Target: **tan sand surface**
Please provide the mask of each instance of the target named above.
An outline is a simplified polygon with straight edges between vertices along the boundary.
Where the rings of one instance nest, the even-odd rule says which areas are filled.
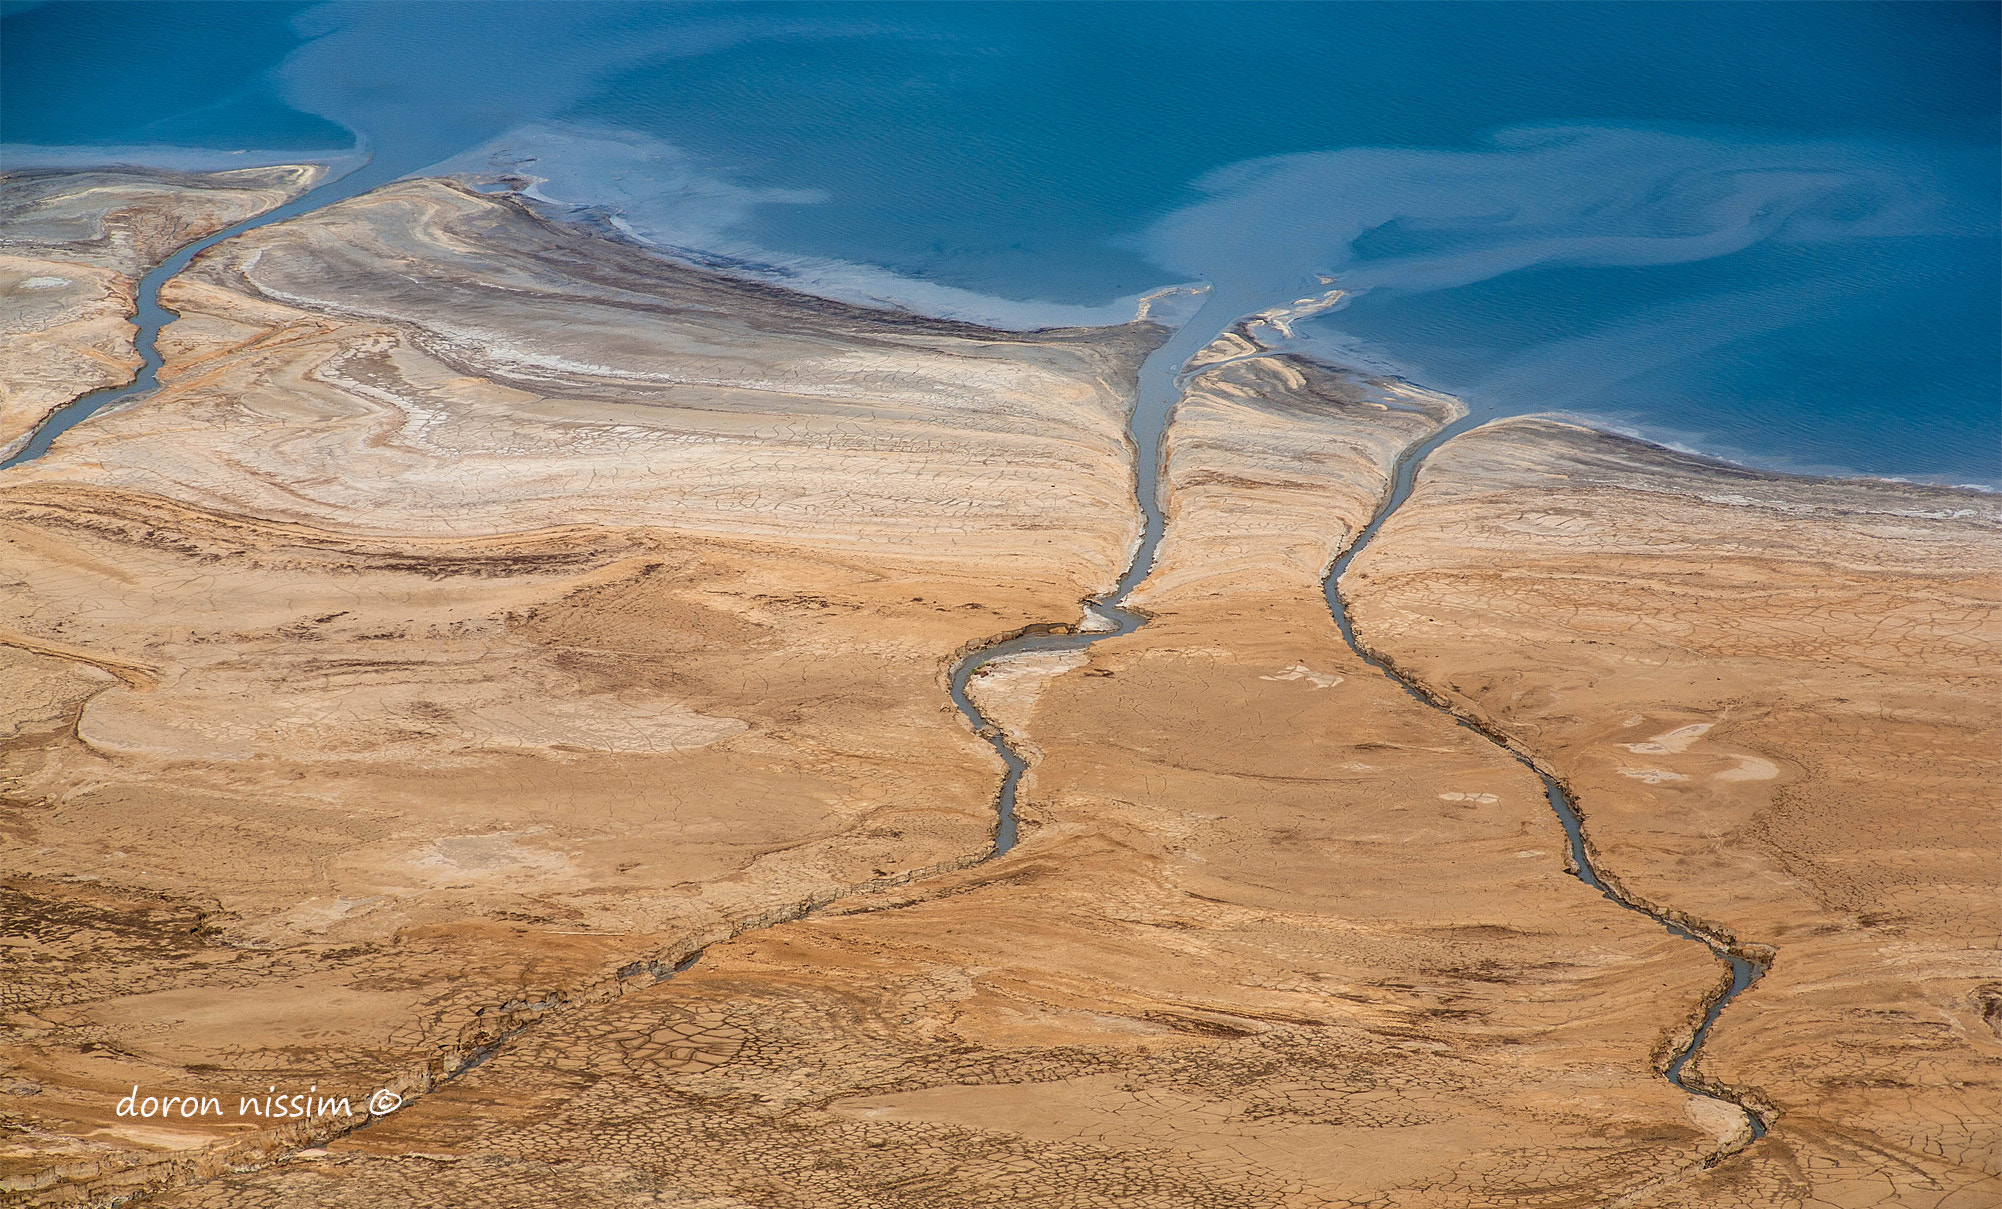
[[[354,1204],[397,1195],[421,1204],[550,1204],[542,1165],[567,1162],[590,1201],[755,1206],[1585,1204],[1691,1170],[1740,1138],[1745,1118],[1727,1105],[1686,1096],[1656,1076],[1657,1061],[1715,985],[1720,967],[1703,949],[1597,897],[1563,870],[1564,838],[1535,777],[1492,744],[1410,697],[1348,653],[1318,596],[1319,571],[1371,512],[1398,449],[1454,414],[1449,402],[1268,357],[1200,377],[1171,428],[1170,533],[1144,630],[1094,646],[1085,661],[1038,655],[1015,661],[974,690],[1040,756],[1023,790],[1024,841],[998,862],[838,903],[809,919],[709,947],[694,969],[619,1002],[553,1016],[489,1063],[315,1157],[175,1194],[169,1205]]]
[[[171,284],[161,393],[75,430],[0,483],[0,974],[0,1189],[26,1204],[86,1203],[149,1187],[153,1205],[1137,1206],[1985,1205],[1995,1202],[1997,989],[1993,751],[2000,507],[1978,492],[1757,475],[1549,421],[1499,422],[1447,442],[1345,583],[1361,639],[1415,682],[1566,781],[1585,813],[1597,864],[1626,893],[1772,960],[1771,973],[1729,1007],[1693,1073],[1720,1095],[1688,1095],[1662,1078],[1726,974],[1712,953],[1580,883],[1539,779],[1496,741],[1411,694],[1348,650],[1319,581],[1385,498],[1397,456],[1463,413],[1454,399],[1273,353],[1241,326],[1205,350],[1166,433],[1167,538],[1135,604],[1151,623],[1082,652],[1012,656],[972,680],[972,698],[1032,766],[1020,789],[1021,844],[991,861],[1001,761],[949,703],[954,661],[998,636],[1080,621],[1080,601],[1113,585],[1140,533],[1126,418],[1158,324],[1014,334],[814,300],[668,263],[611,234],[548,221],[522,200],[415,180],[226,242]],[[238,1116],[239,1095],[316,1088],[352,1101],[305,1124]],[[131,1119],[114,1106],[130,1090],[224,1100],[224,1118]],[[361,1100],[382,1087],[410,1101],[361,1129]]]
[[[1137,363],[1160,337],[1153,325],[1018,336],[837,306],[667,266],[630,246],[543,222],[513,202],[425,182],[396,187],[222,244],[172,285],[166,389],[141,407],[82,426],[0,485],[11,894],[6,1059],[31,1095],[6,1101],[10,1174],[51,1194],[153,1176],[188,1143],[132,1133],[113,1105],[132,1086],[229,1095],[283,1081],[362,1096],[386,1083],[409,1089],[473,1058],[480,1046],[566,999],[612,996],[707,941],[862,886],[974,861],[991,849],[1000,762],[949,707],[941,677],[961,648],[1028,626],[1076,620],[1080,598],[1109,586],[1138,528],[1123,424]]]
[[[1647,1204],[1977,1207],[2002,1202],[2002,961],[1995,759],[2002,648],[2002,503],[1983,493],[1878,482],[1798,479],[1748,472],[1552,421],[1517,420],[1462,435],[1433,455],[1413,496],[1355,565],[1348,586],[1360,637],[1428,687],[1533,752],[1573,788],[1602,862],[1629,892],[1773,954],[1772,971],[1733,1006],[1699,1062],[1703,1075],[1748,1092],[1777,1114],[1772,1132],[1749,1152]]]

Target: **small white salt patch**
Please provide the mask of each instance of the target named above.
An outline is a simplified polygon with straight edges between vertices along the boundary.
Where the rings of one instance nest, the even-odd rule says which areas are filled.
[[[1260,676],[1260,679],[1270,681],[1288,681],[1307,680],[1315,689],[1323,689],[1342,684],[1344,677],[1331,673],[1316,673],[1303,664],[1295,664],[1283,670],[1281,674]]]
[[[1636,754],[1674,754],[1684,752],[1697,740],[1713,728],[1713,723],[1700,723],[1686,726],[1656,735],[1646,742],[1633,744],[1617,744]]]
[[[1690,779],[1685,775],[1666,770],[1650,768],[1644,769],[1622,768],[1618,770],[1620,775],[1642,781],[1648,784],[1657,784],[1670,781],[1682,781]]]
[[[1691,1122],[1711,1135],[1716,1142],[1722,1144],[1751,1134],[1751,1125],[1744,1111],[1727,1102],[1704,1096],[1691,1096],[1685,1103],[1685,1110]]]
[[[1715,774],[1714,779],[1722,781],[1749,781],[1774,779],[1780,771],[1774,763],[1758,757],[1740,756],[1736,767]]]
[[[1115,620],[1087,605],[1078,628],[1079,633],[1104,633],[1116,630],[1119,626]]]

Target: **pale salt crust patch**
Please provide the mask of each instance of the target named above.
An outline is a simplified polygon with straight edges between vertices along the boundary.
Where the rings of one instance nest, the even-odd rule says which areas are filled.
[[[1337,674],[1323,674],[1314,672],[1304,664],[1295,664],[1284,670],[1283,674],[1259,676],[1261,680],[1272,681],[1287,681],[1306,680],[1316,689],[1324,689],[1336,686],[1344,682],[1344,677]]]
[[[1112,632],[1118,628],[1118,623],[1110,617],[1090,605],[1084,609],[1082,620],[1077,628],[1079,633],[1090,634]]]
[[[1438,795],[1441,801],[1463,801],[1484,804],[1496,804],[1500,799],[1497,795],[1489,793],[1448,792]]]
[[[1736,767],[1715,774],[1712,779],[1726,781],[1752,781],[1773,779],[1778,775],[1779,769],[1774,763],[1758,757],[1740,756]]]
[[[511,878],[539,875],[546,877],[570,876],[573,872],[570,860],[566,855],[550,850],[524,847],[513,838],[528,832],[512,832],[445,837],[435,840],[407,862],[410,867],[425,870],[427,880],[458,881],[468,876],[495,875]]]
[[[1025,741],[1021,731],[1051,678],[1090,663],[1090,654],[1081,650],[1021,653],[988,661],[969,681],[966,692],[980,711],[1019,741]]]
[[[1684,752],[1697,740],[1713,728],[1714,723],[1697,723],[1659,734],[1642,743],[1617,745],[1637,754],[1675,754]]]
[[[1696,723],[1655,735],[1644,743],[1614,744],[1636,754],[1682,754],[1714,727],[1714,723]],[[1736,755],[1737,765],[1712,775],[1712,779],[1729,782],[1771,780],[1779,775],[1779,767],[1771,761],[1756,756]],[[1690,780],[1687,775],[1657,768],[1619,768],[1619,774],[1651,784]],[[1634,726],[1644,719],[1637,715],[1627,720],[1625,725]]]
[[[1743,1111],[1721,1100],[1700,1096],[1690,1096],[1685,1103],[1686,1113],[1693,1124],[1709,1133],[1719,1144],[1727,1142],[1749,1128],[1747,1117]]]
[[[1644,769],[1622,768],[1617,770],[1620,775],[1636,779],[1648,784],[1656,784],[1669,781],[1683,781],[1689,779],[1686,775],[1666,770],[1650,768]]]
[[[988,661],[976,675],[975,682],[985,687],[1001,687],[1026,678],[1041,679],[1071,670],[1089,662],[1089,654],[1081,650],[1072,651],[1028,652],[1004,656]]]
[[[56,276],[35,276],[24,279],[20,284],[23,289],[35,290],[53,288],[70,285],[73,281],[69,278]]]

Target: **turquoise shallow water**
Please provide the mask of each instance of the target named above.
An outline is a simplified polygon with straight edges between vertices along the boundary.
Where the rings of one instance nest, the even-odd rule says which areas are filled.
[[[2002,481],[1997,231],[1998,11],[1994,5],[755,5],[8,4],[0,44],[0,133],[15,164],[47,149],[138,144],[288,150],[366,142],[381,180],[438,164],[518,167],[558,201],[607,206],[659,243],[750,260],[813,287],[1014,323],[1118,317],[1132,294],[1177,281],[1211,284],[1204,324],[1341,287],[1350,298],[1298,330],[1322,348],[1506,410],[1563,409],[1681,444],[1784,468],[1845,470],[1987,484]]]

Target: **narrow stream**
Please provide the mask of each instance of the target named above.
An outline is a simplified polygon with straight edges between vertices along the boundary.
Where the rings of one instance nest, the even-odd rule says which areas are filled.
[[[182,247],[140,278],[135,291],[136,308],[134,346],[143,363],[132,382],[82,395],[47,416],[14,454],[0,462],[1,471],[36,459],[45,454],[58,436],[102,411],[148,394],[158,387],[158,372],[164,361],[157,344],[162,329],[179,317],[160,303],[161,288],[207,249],[233,236],[296,216],[374,188],[395,176],[395,170],[373,163],[328,180],[293,200]]]
[[[1214,299],[1143,363],[1131,427],[1136,469],[1136,496],[1144,518],[1142,535],[1130,565],[1111,591],[1088,601],[1087,612],[1111,624],[1097,633],[1025,635],[984,647],[959,659],[948,677],[952,700],[975,730],[992,745],[1007,766],[998,797],[995,857],[1010,851],[1019,838],[1015,808],[1020,781],[1028,766],[1003,733],[970,699],[968,685],[984,664],[1018,654],[1082,650],[1098,641],[1134,632],[1148,620],[1123,604],[1151,570],[1165,526],[1158,479],[1166,419],[1188,376],[1181,368],[1223,325],[1211,323]],[[1602,880],[1586,847],[1582,817],[1558,782],[1497,736],[1462,717],[1392,670],[1358,643],[1338,585],[1345,571],[1410,495],[1423,461],[1440,445],[1491,418],[1472,412],[1405,450],[1396,463],[1390,492],[1360,534],[1334,562],[1323,582],[1328,607],[1346,643],[1362,659],[1412,696],[1499,747],[1541,779],[1551,806],[1567,836],[1573,875],[1620,908],[1647,917],[1673,935],[1701,944],[1727,965],[1732,976],[1727,990],[1708,1006],[1699,1025],[1662,1071],[1665,1078],[1683,1092],[1729,1103],[1745,1113],[1752,1133],[1746,1145],[1764,1136],[1767,1126],[1759,1112],[1733,1099],[1690,1085],[1683,1076],[1726,1008],[1764,973],[1766,965],[1732,951],[1728,945],[1681,925],[1660,912],[1623,897]]]
[[[1186,379],[1182,366],[1224,327],[1213,319],[1227,308],[1212,298],[1144,361],[1138,375],[1136,400],[1129,427],[1134,454],[1136,499],[1143,517],[1142,533],[1128,567],[1110,591],[1086,601],[1086,616],[1108,627],[1092,632],[1061,634],[1027,634],[980,648],[962,657],[949,672],[949,688],[952,701],[976,731],[991,744],[1007,766],[997,800],[998,819],[994,857],[1007,853],[1017,842],[1018,829],[1015,808],[1020,780],[1029,765],[996,725],[981,712],[968,695],[968,684],[984,665],[1019,654],[1077,651],[1103,640],[1133,632],[1146,623],[1147,615],[1125,608],[1123,603],[1151,572],[1165,525],[1159,486],[1163,438],[1168,417]]]
[[[1016,800],[1027,762],[971,700],[967,688],[982,666],[1017,654],[1081,650],[1101,640],[1133,632],[1146,623],[1147,617],[1123,604],[1150,572],[1165,528],[1158,477],[1167,417],[1188,376],[1181,367],[1221,329],[1222,300],[1213,298],[1142,365],[1131,428],[1136,470],[1136,496],[1143,515],[1143,534],[1130,564],[1111,592],[1089,600],[1087,612],[1111,624],[1096,633],[1024,635],[973,651],[956,662],[948,678],[952,700],[976,731],[991,744],[1007,766],[997,800],[996,857],[1007,852],[1017,843]],[[1702,944],[1730,968],[1728,989],[1708,1006],[1698,1027],[1665,1067],[1664,1078],[1683,1092],[1728,1102],[1745,1113],[1755,1142],[1768,1128],[1760,1113],[1739,1102],[1690,1085],[1683,1076],[1727,1006],[1762,975],[1766,966],[1615,891],[1600,877],[1586,846],[1582,818],[1558,782],[1495,735],[1455,713],[1392,670],[1358,643],[1339,586],[1342,575],[1411,494],[1419,470],[1432,451],[1461,433],[1486,422],[1488,416],[1472,412],[1402,452],[1394,468],[1391,490],[1362,532],[1333,563],[1323,583],[1328,607],[1346,643],[1361,659],[1400,686],[1413,699],[1453,717],[1455,722],[1497,745],[1539,777],[1568,841],[1573,875],[1620,908],[1643,915],[1677,937]]]
[[[1007,767],[998,795],[995,857],[1010,851],[1018,840],[1015,800],[1027,762],[971,700],[967,686],[985,664],[1022,653],[1080,651],[1099,641],[1131,633],[1148,622],[1145,614],[1126,608],[1124,603],[1150,573],[1165,529],[1158,476],[1166,419],[1186,380],[1181,368],[1225,326],[1227,303],[1213,297],[1141,365],[1131,427],[1142,531],[1130,563],[1111,591],[1089,600],[1087,612],[1106,627],[1095,632],[1027,634],[978,649],[960,658],[948,673],[951,699],[975,730],[992,745]],[[157,346],[161,331],[178,317],[159,303],[161,288],[208,248],[239,234],[366,192],[399,174],[379,161],[322,184],[299,198],[187,245],[142,277],[138,285],[135,346],[143,365],[131,383],[83,395],[48,416],[14,455],[0,463],[0,471],[42,457],[59,435],[107,408],[136,400],[157,388],[162,358]],[[1711,1005],[1691,1039],[1665,1067],[1665,1077],[1684,1092],[1724,1100],[1747,1112],[1754,1141],[1767,1131],[1758,1111],[1685,1083],[1683,1076],[1725,1008],[1764,972],[1764,966],[1644,906],[1629,901],[1602,882],[1586,850],[1581,818],[1558,783],[1492,733],[1453,713],[1454,720],[1497,744],[1539,776],[1568,838],[1575,876],[1621,908],[1644,915],[1675,935],[1706,946],[1732,969],[1731,987]],[[1358,645],[1338,585],[1345,570],[1410,494],[1421,463],[1438,445],[1485,420],[1471,414],[1406,450],[1397,463],[1392,490],[1364,530],[1332,566],[1323,586],[1337,627],[1356,654],[1425,705],[1452,713]]]
[[[1683,1076],[1727,1006],[1764,974],[1767,965],[1733,952],[1726,944],[1681,925],[1659,911],[1630,900],[1606,884],[1597,871],[1586,846],[1582,817],[1559,783],[1497,735],[1459,715],[1382,662],[1357,641],[1339,584],[1347,568],[1412,492],[1417,475],[1426,458],[1449,439],[1486,422],[1491,417],[1474,412],[1405,450],[1396,466],[1391,490],[1364,530],[1334,562],[1324,581],[1324,595],[1341,635],[1357,656],[1405,690],[1414,700],[1452,716],[1455,721],[1503,750],[1541,779],[1549,802],[1567,835],[1573,875],[1619,907],[1651,919],[1673,935],[1702,944],[1729,967],[1732,976],[1728,989],[1709,1005],[1699,1026],[1663,1070],[1664,1078],[1684,1092],[1729,1103],[1746,1113],[1752,1134],[1746,1145],[1764,1136],[1768,1127],[1759,1112],[1733,1099],[1686,1083]]]

